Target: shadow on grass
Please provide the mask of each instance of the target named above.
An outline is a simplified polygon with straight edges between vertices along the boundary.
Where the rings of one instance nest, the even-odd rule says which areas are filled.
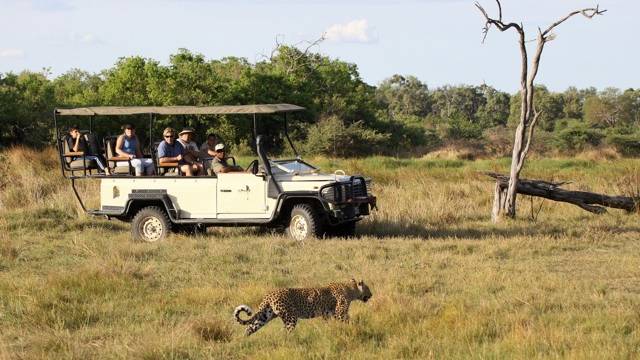
[[[488,226],[484,228],[460,227],[453,225],[451,227],[443,226],[437,226],[395,223],[386,221],[377,221],[361,225],[358,229],[358,236],[364,237],[385,238],[393,238],[404,237],[428,239],[441,238],[454,238],[480,240],[491,237],[542,236],[548,236],[557,237],[566,235],[565,229],[549,226],[541,226],[534,224],[527,226],[516,225],[505,228]]]
[[[519,224],[515,223],[506,227],[499,227],[491,225],[484,227],[459,227],[455,225],[448,226],[444,225],[440,226],[395,223],[388,221],[374,221],[358,226],[358,237],[391,238],[406,237],[427,239],[440,238],[454,238],[479,240],[491,237],[514,237],[518,236],[533,237],[546,236],[556,238],[569,236],[580,237],[586,233],[597,229],[606,232],[619,233],[640,233],[640,226],[622,227],[611,225],[591,227],[585,227],[579,230],[554,224],[535,223],[525,224]]]

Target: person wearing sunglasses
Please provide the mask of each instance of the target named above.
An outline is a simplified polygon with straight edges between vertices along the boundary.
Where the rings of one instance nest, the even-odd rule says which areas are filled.
[[[192,165],[186,162],[184,158],[185,150],[181,143],[176,140],[176,131],[169,127],[164,129],[163,134],[163,141],[158,146],[157,153],[160,164],[167,163],[175,163],[177,162],[181,172],[186,176],[194,176],[194,169]]]

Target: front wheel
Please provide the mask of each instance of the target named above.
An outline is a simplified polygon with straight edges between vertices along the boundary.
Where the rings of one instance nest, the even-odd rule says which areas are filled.
[[[312,238],[321,237],[322,233],[322,222],[316,209],[311,204],[299,204],[294,206],[292,210],[289,224],[285,232],[293,239],[299,241],[303,241]]]
[[[132,236],[134,240],[148,242],[155,242],[163,240],[171,230],[171,223],[165,211],[159,207],[153,206],[142,208],[134,217],[132,223]]]

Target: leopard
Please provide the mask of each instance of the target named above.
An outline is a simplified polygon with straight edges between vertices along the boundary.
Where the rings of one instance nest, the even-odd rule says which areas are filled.
[[[326,319],[334,318],[343,322],[349,322],[348,310],[351,302],[357,300],[366,303],[372,296],[371,290],[364,282],[352,279],[346,282],[334,282],[322,287],[304,288],[282,288],[271,291],[264,298],[253,316],[254,310],[246,305],[240,305],[234,309],[234,318],[241,325],[248,325],[245,331],[245,336],[250,336],[275,318],[280,317],[287,332],[290,333],[294,330],[299,319],[308,319],[319,317]],[[243,311],[251,318],[243,319],[239,316]]]

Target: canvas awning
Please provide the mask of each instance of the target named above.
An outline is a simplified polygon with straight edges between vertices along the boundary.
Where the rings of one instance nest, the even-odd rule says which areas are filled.
[[[87,107],[68,109],[56,109],[56,114],[62,116],[83,116],[106,115],[129,115],[146,114],[169,115],[212,115],[235,114],[269,114],[301,111],[306,109],[297,105],[287,104],[256,104],[254,105],[235,105],[213,106],[111,106]]]

